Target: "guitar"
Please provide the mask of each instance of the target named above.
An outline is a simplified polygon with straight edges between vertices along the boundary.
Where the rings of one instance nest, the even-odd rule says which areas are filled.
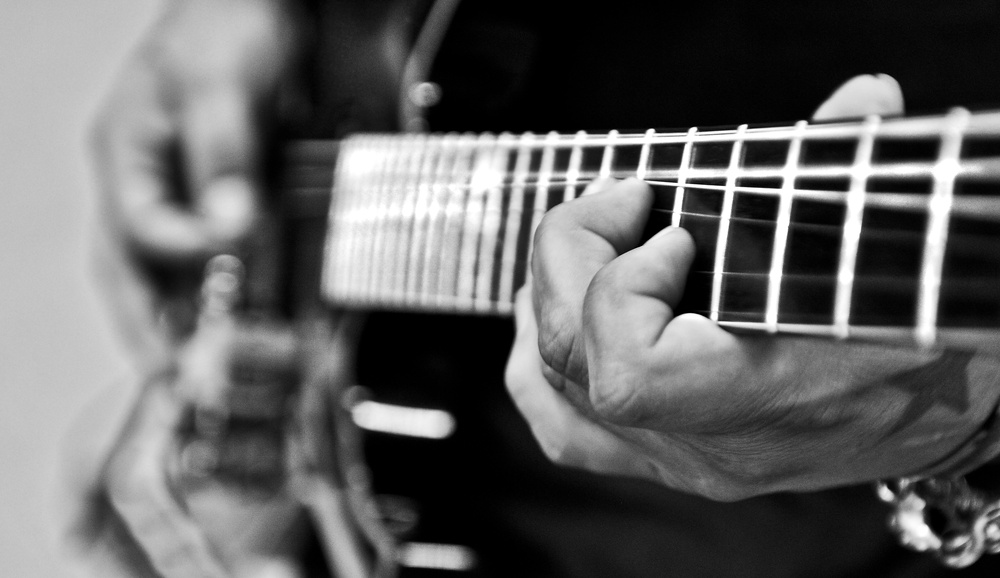
[[[541,559],[524,559],[530,548],[514,548],[538,513],[515,525],[505,511],[555,511],[557,503],[621,505],[621,487],[512,461],[511,457],[535,446],[529,438],[515,438],[492,417],[505,400],[499,380],[510,338],[508,318],[515,292],[524,282],[534,231],[547,209],[580,195],[588,182],[599,176],[640,177],[656,189],[656,202],[646,236],[668,224],[683,226],[694,235],[698,251],[680,310],[700,313],[731,329],[956,345],[978,345],[998,319],[993,294],[997,273],[988,208],[994,179],[996,115],[960,112],[923,119],[869,119],[858,122],[625,134],[425,135],[359,134],[342,140],[298,142],[287,150],[284,203],[298,250],[292,282],[299,303],[374,312],[367,325],[376,338],[360,347],[358,381],[375,395],[351,408],[355,424],[367,431],[365,454],[385,519],[408,522],[394,534],[404,547],[432,558],[447,552],[459,562],[450,569],[476,567],[516,575],[525,568],[542,569],[574,544],[556,538],[537,548]],[[644,525],[624,515],[601,526],[602,535]],[[642,539],[656,544],[684,543],[652,524]],[[651,492],[632,502],[651,513],[671,497]],[[388,110],[382,98],[369,105],[369,90],[358,89],[343,101]],[[440,429],[404,426],[428,423],[439,407],[455,418]],[[697,518],[731,520],[734,510],[719,511],[699,502]],[[354,67],[382,62],[363,51],[340,58]],[[372,114],[362,129],[384,131],[386,114]],[[572,518],[572,505],[552,517],[554,526]],[[529,534],[541,543],[549,538],[541,531]],[[666,553],[652,567],[674,562]],[[517,487],[526,478],[534,494]]]
[[[599,177],[634,177],[648,182],[656,192],[646,237],[669,225],[685,227],[695,238],[697,250],[680,311],[703,314],[728,329],[970,347],[995,341],[994,329],[1000,324],[1000,244],[1000,208],[995,198],[1000,180],[1000,113],[956,109],[944,115],[828,123],[664,132],[588,134],[532,134],[356,135],[337,144],[319,141],[297,143],[289,151],[288,197],[316,212],[332,195],[323,261],[322,294],[333,305],[367,309],[408,310],[510,316],[515,292],[524,283],[534,231],[546,210],[580,195],[587,183]]]

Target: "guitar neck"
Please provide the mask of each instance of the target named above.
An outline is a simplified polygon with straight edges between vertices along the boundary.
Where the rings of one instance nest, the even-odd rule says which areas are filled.
[[[549,208],[578,196],[597,177],[638,177],[654,187],[655,200],[646,235],[669,225],[685,227],[696,239],[697,253],[680,310],[703,314],[728,328],[846,337],[913,340],[924,345],[979,339],[1000,325],[1000,209],[996,196],[1000,171],[1000,112],[971,113],[958,108],[942,116],[882,119],[875,116],[855,122],[663,132],[588,134],[536,134],[357,135],[340,143],[335,170],[327,143],[300,143],[293,153],[290,187],[304,193],[332,188],[322,281],[323,296],[334,305],[365,308],[446,311],[469,314],[510,315],[516,290],[524,283],[534,229]]]

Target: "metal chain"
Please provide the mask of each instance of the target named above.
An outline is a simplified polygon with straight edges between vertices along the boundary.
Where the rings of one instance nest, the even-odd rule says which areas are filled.
[[[963,477],[951,478],[906,478],[877,482],[876,489],[879,499],[895,507],[889,518],[889,525],[903,546],[915,551],[933,553],[944,565],[954,568],[964,568],[974,563],[985,553],[1000,554],[1000,496],[972,488]]]

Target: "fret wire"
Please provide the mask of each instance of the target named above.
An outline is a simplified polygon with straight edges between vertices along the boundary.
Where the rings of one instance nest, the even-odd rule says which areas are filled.
[[[442,304],[448,299],[452,299],[456,294],[458,283],[458,276],[463,226],[465,217],[464,212],[468,195],[469,183],[472,177],[473,158],[476,152],[476,137],[470,133],[463,137],[463,144],[449,184],[448,200],[445,210],[443,241],[443,248],[440,258],[440,267],[435,292],[438,303]]]
[[[426,303],[432,300],[437,287],[440,271],[443,232],[446,207],[450,196],[449,181],[459,157],[461,141],[456,133],[449,133],[442,139],[442,154],[430,186],[430,203],[428,203],[426,240],[423,244],[422,276],[419,297],[422,303]]]
[[[343,183],[347,180],[351,165],[345,162],[337,162],[333,168],[333,179],[331,187],[331,198],[324,252],[324,263],[329,266],[323,268],[324,294],[329,297],[344,293],[343,280],[348,270],[346,260],[342,258],[343,253],[343,247],[349,240],[344,231],[347,211],[345,196],[338,192],[343,187]],[[345,157],[350,156],[351,143],[345,143],[341,153]]]
[[[386,170],[387,156],[384,148],[389,140],[384,134],[374,138],[371,145],[371,153],[376,157],[369,183],[368,191],[363,200],[364,205],[361,214],[361,272],[360,281],[362,290],[371,295],[374,283],[375,269],[372,265],[375,241],[375,231],[380,213],[379,206],[382,195],[382,188],[386,179]]]
[[[721,304],[721,298],[725,260],[728,244],[728,239],[734,202],[737,173],[742,160],[742,141],[738,138],[740,134],[746,131],[748,125],[744,124],[737,128],[737,137],[734,142],[728,167],[720,219],[714,262],[715,271],[712,286],[710,313],[711,320],[718,321]]]
[[[878,115],[870,115],[864,122],[864,129],[859,139],[854,161],[851,170],[851,179],[847,196],[847,204],[838,265],[837,283],[835,291],[834,322],[837,337],[847,338],[850,331],[850,314],[853,292],[853,285],[856,267],[857,252],[860,242],[863,214],[866,202],[866,191],[868,180],[872,172],[871,164],[874,148],[874,142],[881,120]]]
[[[405,297],[405,288],[406,252],[412,227],[413,208],[415,203],[416,183],[428,149],[428,137],[424,134],[406,134],[408,149],[406,163],[398,187],[401,200],[399,204],[398,220],[394,223],[392,239],[387,249],[390,254],[390,260],[387,266],[390,274],[390,279],[387,284],[387,290],[394,302],[401,303]]]
[[[372,239],[371,245],[368,249],[369,253],[369,259],[376,264],[380,262],[379,258],[384,246],[384,225],[392,198],[391,192],[394,151],[397,145],[397,139],[382,137],[378,153],[382,158],[376,193],[372,201],[374,208],[372,212],[369,228]],[[379,294],[380,286],[379,277],[381,273],[381,267],[372,266],[367,277],[368,291],[374,298]]]
[[[426,248],[426,240],[428,233],[430,203],[434,192],[434,182],[436,177],[442,169],[441,164],[447,155],[444,149],[444,140],[439,136],[430,140],[430,153],[427,165],[427,170],[422,173],[422,178],[418,181],[416,203],[414,209],[414,226],[409,249],[407,280],[406,284],[407,302],[412,303],[419,302],[423,280],[427,273],[424,268],[423,254]]]
[[[807,125],[806,121],[799,121],[796,125],[796,129],[790,143],[782,184],[774,240],[765,314],[765,324],[777,331],[780,292],[791,213],[794,196],[790,193],[794,188],[802,141],[801,136]]]
[[[369,184],[365,189],[365,194],[361,200],[362,206],[360,217],[360,266],[359,287],[369,295],[373,284],[374,270],[371,257],[374,249],[374,230],[378,215],[378,204],[382,186],[385,180],[385,165],[386,159],[383,150],[386,140],[384,136],[372,140],[370,153],[378,158],[371,165],[371,173],[368,179]]]
[[[603,140],[604,148],[601,165],[599,171],[599,178],[607,178],[611,176],[611,169],[615,152],[615,147],[620,136],[618,130],[612,130],[607,133]]]
[[[921,346],[930,346],[935,344],[938,307],[942,272],[952,201],[954,182],[957,174],[963,134],[968,123],[970,114],[966,109],[956,108],[947,115],[941,141],[938,159],[933,171],[934,177],[934,187],[928,204],[930,212],[921,270],[917,307],[917,320],[914,337]]]
[[[563,198],[563,202],[568,202],[576,197],[576,191],[578,183],[580,179],[580,169],[582,161],[582,145],[588,134],[584,131],[578,131],[575,136],[571,151],[565,176],[565,186]]]
[[[688,132],[685,141],[679,168],[677,174],[677,181],[678,185],[682,185],[686,183],[690,169],[691,162],[693,157],[692,151],[696,134],[698,130],[696,127],[691,127]],[[684,194],[685,190],[683,186],[679,186],[675,189],[674,204],[674,210],[671,225],[675,227],[680,226],[683,208]]]
[[[450,193],[447,186],[448,177],[454,169],[454,164],[458,155],[458,133],[448,133],[441,136],[440,151],[434,171],[427,185],[428,190],[424,228],[424,240],[420,244],[423,254],[420,259],[420,280],[412,297],[427,305],[431,300],[431,289],[437,281],[438,271],[436,267],[440,256],[438,228],[439,223],[444,211],[442,201],[447,202],[447,198],[441,199]]]
[[[338,201],[337,206],[339,215],[334,226],[338,227],[341,241],[330,249],[339,251],[334,257],[344,264],[343,273],[334,281],[340,292],[345,293],[349,291],[349,281],[352,270],[349,257],[354,238],[351,232],[351,222],[354,197],[350,192],[355,173],[358,169],[358,163],[346,162],[356,155],[361,139],[349,143],[341,150],[341,162],[337,164],[344,168],[334,186],[334,194]]]
[[[346,193],[350,201],[350,208],[347,214],[348,218],[346,232],[349,236],[346,257],[350,265],[346,281],[347,289],[352,293],[357,293],[361,269],[357,265],[357,253],[361,250],[362,238],[360,234],[361,227],[360,223],[364,190],[368,183],[367,179],[370,171],[369,165],[372,159],[370,152],[371,138],[365,138],[358,141],[351,163],[352,167],[351,175],[346,184],[347,188]]]
[[[655,133],[655,129],[648,129],[645,134],[638,161],[635,175],[637,179],[644,180],[648,169],[651,145]]]
[[[548,198],[550,190],[550,182],[554,167],[555,153],[554,148],[547,144],[543,150],[540,164],[539,177],[535,189],[533,212],[528,233],[529,239],[526,262],[530,264],[533,253],[533,245],[532,241],[536,230],[544,214],[548,208]],[[559,133],[549,132],[545,140],[546,143],[554,143]]]
[[[413,182],[408,186],[408,194],[411,198],[413,204],[408,205],[408,234],[401,246],[401,256],[404,262],[403,275],[403,283],[400,289],[400,297],[403,303],[413,303],[413,297],[416,292],[418,256],[423,237],[423,224],[424,218],[422,206],[426,200],[427,184],[434,169],[440,149],[440,139],[435,137],[429,137],[424,145],[425,149],[417,175]]]
[[[392,271],[390,265],[393,260],[393,253],[398,234],[402,209],[402,202],[403,196],[401,192],[408,176],[406,172],[413,146],[413,135],[407,135],[405,139],[397,139],[397,143],[392,153],[394,157],[390,171],[389,193],[391,197],[389,201],[387,211],[381,225],[383,240],[380,248],[376,252],[382,264],[378,269],[377,284],[377,294],[383,298],[391,297],[391,279]]]
[[[504,237],[511,239],[511,242],[505,243],[502,262],[501,278],[499,288],[501,302],[512,302],[515,289],[515,268],[517,264],[517,242],[519,238],[522,219],[525,188],[528,173],[530,166],[531,151],[536,136],[529,132],[523,134],[519,140],[519,148],[515,166],[510,195],[507,221],[505,227]]]
[[[397,214],[399,201],[398,186],[400,179],[400,171],[404,156],[402,152],[405,141],[394,138],[387,152],[388,156],[385,178],[383,185],[383,196],[377,216],[376,239],[372,258],[375,265],[375,271],[373,277],[373,294],[379,297],[386,292],[387,278],[388,272],[385,267],[387,250],[393,227],[393,221],[398,218]]]
[[[489,175],[494,159],[494,150],[496,143],[496,136],[491,134],[483,134],[478,142],[470,190],[465,213],[465,219],[462,229],[461,254],[459,269],[459,281],[457,296],[461,299],[467,299],[470,303],[474,303],[476,272],[476,265],[481,237],[485,200],[490,179]]]
[[[475,287],[475,301],[477,310],[487,311],[496,307],[495,302],[491,301],[492,283],[496,261],[502,215],[504,173],[506,169],[514,137],[509,133],[502,133],[498,138],[494,151],[490,171],[490,177],[487,181],[487,193],[477,267],[478,272]]]

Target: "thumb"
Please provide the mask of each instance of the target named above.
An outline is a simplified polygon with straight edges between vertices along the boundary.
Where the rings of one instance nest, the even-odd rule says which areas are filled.
[[[875,115],[886,116],[903,114],[904,104],[901,88],[897,81],[889,75],[880,74],[878,75],[862,75],[854,77],[839,87],[814,113],[813,120],[827,120]]]

